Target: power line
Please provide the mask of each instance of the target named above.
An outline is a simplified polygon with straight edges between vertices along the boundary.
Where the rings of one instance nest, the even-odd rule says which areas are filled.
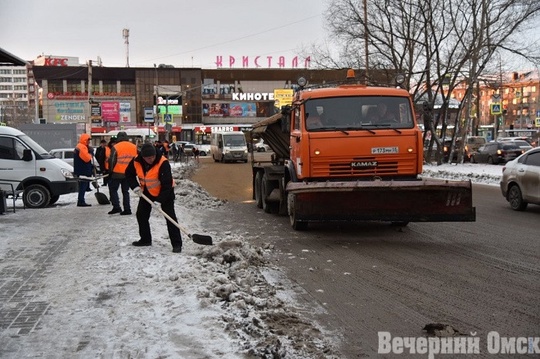
[[[273,31],[281,29],[300,23],[307,21],[320,16],[320,14],[312,16],[290,23],[282,25],[262,31],[248,35],[243,36],[238,38],[223,42],[216,43],[198,48],[182,52],[150,59],[144,60],[144,62],[149,61],[153,61],[158,59],[162,59],[170,57],[182,55],[202,50],[211,48],[219,45],[228,44],[256,36]]]

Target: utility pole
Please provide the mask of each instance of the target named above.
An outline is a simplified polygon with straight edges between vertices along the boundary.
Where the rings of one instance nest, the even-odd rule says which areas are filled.
[[[154,64],[155,74],[155,80],[154,103],[155,108],[154,112],[154,123],[155,129],[158,125],[158,121],[159,117],[158,111],[159,113],[158,100],[159,92],[158,87],[159,89],[159,80],[157,68],[156,64]]]
[[[126,29],[126,28],[122,30],[122,34],[124,39],[124,43],[126,46],[126,67],[130,68],[129,67],[129,29]]]
[[[88,109],[89,107],[88,115],[86,133],[91,133],[91,107],[92,99],[91,95],[92,89],[92,60],[88,60],[88,90],[87,88],[88,94]]]

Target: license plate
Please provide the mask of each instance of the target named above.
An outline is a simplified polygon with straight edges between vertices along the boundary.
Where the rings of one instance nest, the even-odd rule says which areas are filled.
[[[394,154],[399,153],[399,151],[398,147],[377,147],[375,148],[371,148],[371,154]]]

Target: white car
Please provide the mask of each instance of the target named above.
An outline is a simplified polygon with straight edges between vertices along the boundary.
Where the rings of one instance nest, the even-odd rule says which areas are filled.
[[[73,166],[74,150],[74,148],[60,148],[56,149],[53,149],[48,153],[55,157],[62,160],[67,163]],[[99,173],[100,167],[98,162],[97,161],[93,155],[92,159],[93,163]]]
[[[529,203],[540,205],[540,148],[533,148],[524,154],[506,164],[503,168],[503,173],[500,185],[501,190],[503,195],[509,203],[511,208],[518,211],[524,211]]]
[[[264,143],[264,141],[260,141],[254,145],[255,150],[258,152],[264,152],[271,151],[271,150],[270,146]]]

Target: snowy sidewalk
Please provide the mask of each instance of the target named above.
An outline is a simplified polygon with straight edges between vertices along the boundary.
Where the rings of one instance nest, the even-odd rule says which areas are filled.
[[[265,249],[251,247],[242,236],[231,233],[208,233],[214,238],[215,246],[199,246],[183,235],[184,247],[182,254],[172,254],[164,218],[154,210],[151,219],[153,242],[152,247],[132,247],[131,242],[138,239],[138,228],[135,216],[108,215],[111,206],[97,204],[93,193],[87,193],[87,200],[93,207],[76,207],[76,194],[62,196],[55,207],[43,209],[26,209],[0,216],[2,243],[0,250],[0,358],[94,358],[98,357],[111,358],[245,358],[247,353],[259,357],[267,353],[288,353],[289,358],[332,358],[318,353],[333,353],[322,339],[301,333],[312,324],[303,323],[295,329],[290,323],[302,323],[301,319],[276,296],[277,289],[268,282],[262,273],[271,271],[265,265]],[[190,213],[190,208],[205,206],[221,211],[222,202],[209,197],[205,191],[189,180],[182,180],[180,172],[176,192],[181,197],[176,208],[181,224],[198,233],[204,233]],[[135,212],[137,199],[132,197],[132,207]]]

